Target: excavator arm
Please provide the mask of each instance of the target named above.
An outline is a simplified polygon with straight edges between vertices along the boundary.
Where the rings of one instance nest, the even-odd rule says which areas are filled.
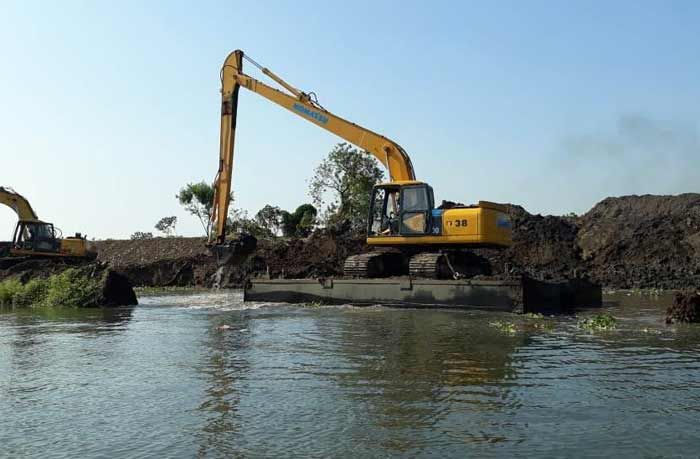
[[[38,216],[34,211],[27,199],[10,188],[0,187],[0,204],[4,204],[13,209],[18,216],[19,220],[29,221],[32,220],[38,220]]]
[[[268,69],[259,65],[240,50],[236,50],[227,57],[221,71],[222,93],[220,144],[220,162],[215,184],[214,208],[212,214],[215,241],[209,240],[218,244],[224,243],[229,201],[234,152],[234,145],[239,89],[243,87],[255,93],[355,145],[373,155],[388,169],[391,181],[406,181],[415,180],[415,174],[410,158],[400,146],[391,140],[372,131],[335,115],[320,106],[311,93],[305,93],[293,87]],[[242,66],[244,58],[285,89],[287,93],[271,87],[243,73]]]

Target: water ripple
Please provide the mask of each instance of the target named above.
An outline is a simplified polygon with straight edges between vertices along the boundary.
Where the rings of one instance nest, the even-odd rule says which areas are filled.
[[[700,412],[700,327],[664,327],[660,302],[643,303],[644,297],[624,297],[608,309],[620,319],[618,330],[596,334],[579,329],[575,318],[547,318],[548,328],[533,327],[533,319],[485,312],[401,310],[378,307],[311,307],[243,302],[240,292],[201,292],[189,295],[165,295],[144,297],[136,309],[42,314],[35,311],[0,312],[0,456],[106,457],[203,456],[225,457],[310,456],[425,456],[456,457],[642,455],[694,455]],[[495,321],[513,322],[517,331],[508,334],[489,325]]]

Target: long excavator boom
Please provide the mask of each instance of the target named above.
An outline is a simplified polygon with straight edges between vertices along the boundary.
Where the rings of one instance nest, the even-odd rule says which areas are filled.
[[[10,188],[0,187],[0,204],[4,204],[14,210],[20,220],[39,220],[37,215],[26,198],[21,195]]]
[[[368,129],[337,116],[320,106],[311,93],[302,92],[286,82],[268,69],[259,65],[240,50],[236,50],[227,57],[221,70],[222,92],[219,168],[215,182],[215,195],[212,219],[214,224],[214,242],[218,244],[224,243],[230,193],[234,152],[234,146],[239,89],[243,87],[267,99],[318,126],[365,150],[379,160],[388,170],[391,181],[415,181],[415,173],[410,159],[402,147],[393,141]],[[248,60],[266,75],[286,89],[289,94],[271,87],[242,72],[243,59]]]

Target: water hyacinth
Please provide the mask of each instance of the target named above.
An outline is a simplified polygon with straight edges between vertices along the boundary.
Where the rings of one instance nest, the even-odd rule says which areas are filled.
[[[517,330],[515,324],[509,322],[501,321],[492,321],[494,322],[489,322],[489,325],[505,333],[512,334],[514,334]]]
[[[583,319],[579,321],[578,326],[583,329],[594,331],[601,330],[611,330],[616,328],[616,319],[611,315],[607,313],[601,313],[588,318]]]

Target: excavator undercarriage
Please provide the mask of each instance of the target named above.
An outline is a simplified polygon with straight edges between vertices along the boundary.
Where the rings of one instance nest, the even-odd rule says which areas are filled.
[[[344,276],[352,278],[377,278],[399,276],[409,276],[415,279],[465,279],[481,275],[490,276],[492,272],[490,263],[487,259],[468,250],[450,249],[444,249],[432,251],[425,251],[418,248],[410,249],[411,248],[395,249],[385,248],[366,253],[354,255],[347,258],[344,264]]]

